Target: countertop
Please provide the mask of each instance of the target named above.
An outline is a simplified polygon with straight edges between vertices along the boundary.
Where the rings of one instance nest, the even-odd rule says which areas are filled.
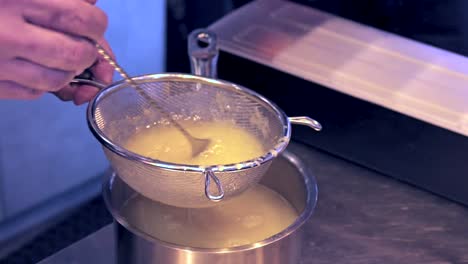
[[[303,258],[300,264],[322,264],[341,263],[378,264],[427,263],[433,264],[468,263],[468,208],[405,184],[312,148],[293,142],[287,149],[302,159],[312,170],[318,182],[319,200],[314,214],[303,230],[306,234],[304,244]],[[70,263],[114,263],[115,259],[113,243],[115,238],[111,224],[39,263],[41,264]]]

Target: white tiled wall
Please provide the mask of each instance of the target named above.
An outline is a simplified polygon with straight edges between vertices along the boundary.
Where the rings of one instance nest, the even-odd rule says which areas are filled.
[[[76,107],[70,103],[59,102],[54,96],[48,95],[34,102],[11,101],[0,101],[0,174],[0,218],[10,217],[78,184],[102,172],[107,166],[106,161],[97,142],[92,136],[86,125],[85,114],[85,107]],[[164,42],[165,0],[100,0],[98,5],[108,12],[110,22],[107,36],[119,61],[126,67],[131,74],[162,72],[164,67]]]

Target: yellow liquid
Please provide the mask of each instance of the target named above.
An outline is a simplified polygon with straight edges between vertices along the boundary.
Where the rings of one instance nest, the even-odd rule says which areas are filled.
[[[131,225],[139,228],[142,232],[161,240],[180,245],[205,248],[223,248],[243,245],[257,242],[272,236],[282,231],[294,222],[298,215],[295,209],[278,193],[262,185],[255,186],[230,200],[221,202],[215,207],[191,209],[174,207],[153,201],[140,195],[131,198],[123,207],[121,212]]]
[[[257,138],[243,129],[231,123],[225,122],[195,123],[181,123],[187,131],[195,137],[212,140],[206,151],[195,157],[192,157],[191,146],[189,141],[174,126],[157,126],[142,130],[141,132],[137,133],[127,141],[125,147],[131,151],[140,155],[167,162],[190,165],[216,165],[237,163],[260,157],[265,154],[263,146]]]
[[[220,248],[237,246],[257,242],[279,233],[295,221],[298,215],[295,209],[280,195],[274,191],[262,185],[256,185],[241,194],[231,199],[223,201],[212,207],[191,209],[175,207],[153,201],[140,195],[131,198],[122,208],[122,213],[132,226],[138,227],[142,232],[164,241],[181,245],[206,248]],[[264,154],[264,149],[258,139],[244,130],[230,123],[224,122],[195,124],[191,123],[182,124],[194,137],[207,138],[212,141],[207,150],[196,157],[192,157],[191,146],[185,137],[173,127],[151,127],[136,134],[127,142],[126,147],[130,150],[141,155],[168,162],[183,164],[200,165],[212,165],[236,163],[256,158]]]

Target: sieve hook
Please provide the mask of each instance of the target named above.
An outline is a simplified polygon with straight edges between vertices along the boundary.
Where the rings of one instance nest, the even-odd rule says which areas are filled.
[[[312,128],[317,131],[321,131],[322,129],[322,125],[317,121],[309,117],[305,116],[299,116],[297,117],[290,117],[288,118],[290,123],[297,125],[303,125],[308,126]]]
[[[223,188],[219,179],[214,173],[212,170],[208,169],[204,171],[205,177],[205,193],[206,197],[210,199],[211,201],[216,202],[221,201],[224,197],[225,194]],[[215,182],[217,188],[218,194],[219,195],[213,195],[210,191],[211,179]]]

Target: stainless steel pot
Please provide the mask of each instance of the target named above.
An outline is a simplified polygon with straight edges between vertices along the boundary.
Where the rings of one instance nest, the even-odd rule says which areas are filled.
[[[286,151],[274,160],[269,170],[262,179],[260,183],[278,192],[294,206],[301,213],[294,223],[278,234],[259,242],[243,246],[230,248],[208,249],[188,247],[165,242],[142,232],[137,226],[133,226],[120,214],[120,210],[127,200],[138,194],[114,174],[105,180],[103,188],[103,194],[107,207],[115,219],[117,255],[118,264],[296,264],[300,262],[302,234],[299,230],[311,216],[315,207],[317,199],[317,186],[315,180],[298,157]]]

